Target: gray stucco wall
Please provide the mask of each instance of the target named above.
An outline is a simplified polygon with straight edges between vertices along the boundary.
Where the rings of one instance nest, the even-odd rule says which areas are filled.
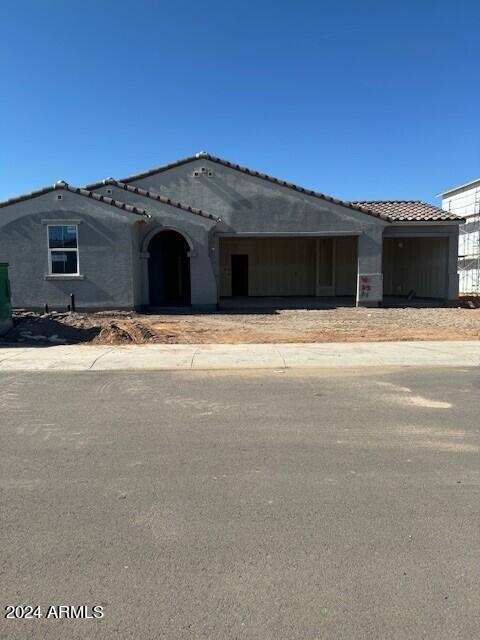
[[[215,230],[215,235],[267,235],[310,235],[314,236],[337,235],[358,235],[358,258],[359,274],[369,274],[376,286],[370,297],[369,303],[375,303],[382,299],[381,277],[383,232],[387,224],[380,219],[328,201],[320,199],[207,160],[201,158],[193,162],[137,180],[131,181],[132,185],[154,190],[183,203],[198,207],[221,218]],[[194,171],[200,171],[200,177],[194,177]],[[218,264],[217,260],[213,266],[217,272]]]
[[[221,237],[318,236],[348,236],[357,239],[358,255],[357,301],[364,304],[377,304],[382,298],[382,253],[384,237],[441,235],[448,237],[447,274],[447,297],[454,300],[458,294],[457,256],[458,244],[458,225],[390,225],[375,217],[200,158],[195,161],[131,182],[135,186],[154,190],[182,203],[200,208],[222,220],[216,222],[109,184],[97,189],[100,193],[112,188],[114,198],[146,209],[153,216],[149,221],[106,204],[64,190],[54,191],[35,198],[0,208],[0,260],[9,262],[14,306],[41,308],[46,303],[52,307],[65,308],[71,292],[75,294],[78,308],[127,308],[149,304],[148,261],[148,243],[160,230],[173,229],[184,236],[190,246],[191,300],[195,308],[214,308],[219,298],[219,243]],[[47,221],[78,223],[80,276],[48,276]],[[368,295],[362,296],[361,287],[368,289]],[[63,194],[63,200],[57,201],[57,193]],[[194,170],[200,171],[200,177],[194,177]]]
[[[190,247],[191,302],[195,308],[211,308],[216,306],[218,299],[218,290],[215,270],[216,256],[215,240],[213,232],[217,224],[215,220],[211,220],[138,194],[130,192],[113,185],[107,185],[96,190],[100,193],[106,193],[107,188],[113,190],[112,197],[147,210],[153,218],[139,228],[134,247],[139,262],[135,269],[135,289],[137,293],[137,304],[144,305],[149,305],[148,280],[148,243],[158,233],[164,230],[173,230],[183,234]]]
[[[222,225],[217,231],[240,233],[284,232],[289,233],[316,232],[329,233],[350,231],[353,227],[359,231],[368,231],[372,228],[383,228],[387,225],[379,219],[340,205],[335,204],[235,170],[203,159],[198,160],[139,180],[134,180],[130,184],[151,189],[189,205],[197,207],[222,219]],[[194,171],[206,167],[207,173],[198,178],[193,177]],[[213,176],[208,178],[208,171],[212,172]]]
[[[152,189],[187,204],[193,205],[220,217],[222,221],[215,229],[215,234],[236,235],[342,235],[349,234],[358,236],[358,284],[357,301],[361,299],[360,286],[362,275],[368,275],[371,289],[368,300],[364,300],[364,304],[375,304],[382,299],[383,284],[382,265],[383,237],[398,237],[399,233],[414,237],[447,237],[449,245],[447,261],[447,298],[454,301],[458,296],[457,256],[458,252],[458,225],[441,223],[415,224],[389,224],[377,218],[353,210],[238,171],[203,158],[130,182],[137,186]],[[200,177],[194,177],[194,171],[200,172]],[[218,271],[218,261],[212,265]]]
[[[132,258],[132,227],[142,224],[139,217],[108,205],[64,190],[56,190],[34,198],[16,203],[0,209],[0,259],[11,264],[9,269],[13,307],[42,308],[46,302],[51,308],[65,309],[69,302],[70,292],[75,295],[77,308],[131,308],[135,304],[133,279],[134,273]],[[53,222],[78,224],[79,262],[80,276],[48,276],[47,222]],[[64,197],[61,201],[57,200],[58,193]]]

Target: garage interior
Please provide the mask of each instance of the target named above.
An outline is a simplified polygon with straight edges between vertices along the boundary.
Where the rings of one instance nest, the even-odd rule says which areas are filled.
[[[447,267],[448,237],[396,237],[394,238],[384,238],[383,251],[383,272],[384,296],[409,297],[431,299],[445,299],[447,295]]]
[[[274,298],[282,299],[283,305],[288,307],[324,305],[354,306],[357,281],[357,236],[338,236],[333,237],[224,237],[220,239],[220,302],[222,306],[246,305],[253,297],[255,306],[268,306]],[[447,294],[448,275],[447,271],[448,237],[386,237],[383,243],[383,269],[384,307],[406,298],[417,301],[444,300]]]
[[[287,297],[292,298],[311,298],[342,297],[347,299],[347,304],[354,304],[356,291],[357,267],[357,238],[353,236],[342,236],[338,237],[226,237],[220,238],[220,298],[226,299]]]

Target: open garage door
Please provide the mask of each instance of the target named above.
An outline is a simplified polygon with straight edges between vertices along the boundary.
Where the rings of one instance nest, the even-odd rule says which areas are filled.
[[[448,237],[401,237],[397,238],[385,238],[383,246],[383,270],[384,296],[407,296],[411,294],[417,297],[427,298],[446,299],[447,293]]]
[[[224,237],[220,239],[220,297],[313,297],[354,296],[356,292],[357,258],[357,239],[353,237],[250,237],[246,238]]]

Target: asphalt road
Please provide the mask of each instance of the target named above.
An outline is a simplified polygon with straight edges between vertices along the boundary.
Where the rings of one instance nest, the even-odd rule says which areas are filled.
[[[1,619],[1,638],[96,639],[314,640],[323,639],[478,639],[480,632],[480,463],[480,378],[478,369],[381,369],[311,371],[159,372],[2,373],[0,379],[1,605],[39,605],[44,616],[50,604],[104,606],[103,619]]]

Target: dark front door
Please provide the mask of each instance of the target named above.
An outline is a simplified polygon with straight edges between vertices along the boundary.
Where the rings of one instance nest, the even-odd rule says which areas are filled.
[[[232,296],[248,296],[248,255],[231,255],[231,270],[232,292]]]

